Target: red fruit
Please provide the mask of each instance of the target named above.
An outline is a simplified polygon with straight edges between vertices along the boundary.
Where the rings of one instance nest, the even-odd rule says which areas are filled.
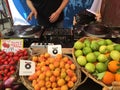
[[[13,60],[18,61],[19,59],[19,57],[18,56],[14,56],[13,59]]]
[[[7,76],[3,77],[3,81],[7,80],[7,79],[10,77]]]
[[[8,69],[5,69],[4,72],[6,75],[8,73]]]
[[[8,65],[8,61],[4,61],[4,64],[7,65]]]
[[[15,70],[15,66],[10,66],[10,71],[13,70]]]
[[[13,71],[10,71],[11,75],[15,73],[15,70],[11,70]]]
[[[14,55],[14,52],[8,52],[7,55],[11,57]]]

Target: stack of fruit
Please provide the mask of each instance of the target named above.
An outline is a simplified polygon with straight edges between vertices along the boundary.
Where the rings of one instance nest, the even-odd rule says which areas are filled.
[[[52,56],[48,53],[44,53],[44,54],[37,55],[33,55],[31,58],[31,60],[35,62],[36,66],[35,69],[35,73],[31,75],[26,78],[25,76],[20,78],[22,79],[21,80],[25,82],[23,84],[30,90],[76,90],[76,89],[79,84],[80,80],[80,75],[78,74],[80,74],[79,70],[75,64],[73,59],[66,55],[58,54],[54,57]]]
[[[9,90],[16,90],[12,88],[17,86],[13,84],[16,83],[18,78],[15,76],[17,76],[16,72],[17,70],[17,66],[18,64],[17,63],[19,62],[20,58],[25,57],[27,58],[29,54],[27,49],[22,49],[20,50],[16,51],[18,52],[6,52],[2,50],[0,50],[0,90],[8,90],[9,87]]]
[[[103,39],[92,37],[84,37],[74,43],[73,50],[73,55],[74,59],[78,62],[77,63],[85,74],[95,81],[96,79],[97,83],[99,83],[104,86],[111,86],[112,84],[112,82],[116,81],[120,81],[120,44],[113,43],[110,39]]]

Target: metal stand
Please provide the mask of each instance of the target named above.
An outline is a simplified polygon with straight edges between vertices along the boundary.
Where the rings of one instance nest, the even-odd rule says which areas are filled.
[[[6,1],[5,0],[1,0],[1,5],[3,10],[0,10],[0,19],[1,17],[0,21],[1,23],[0,24],[2,24],[2,28],[4,31],[5,27],[5,25],[4,24],[6,19],[8,22],[9,22],[11,27],[13,26],[13,24],[12,19],[10,15],[8,15],[7,10],[8,12],[10,11],[6,9],[8,9],[6,3]]]

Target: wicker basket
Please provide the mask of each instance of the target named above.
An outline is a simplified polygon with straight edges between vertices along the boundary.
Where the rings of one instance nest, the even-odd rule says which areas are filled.
[[[71,59],[71,57],[67,55],[63,55],[63,56],[67,56],[76,66],[76,68],[75,72],[77,76],[77,80],[75,84],[74,83],[74,87],[69,90],[76,90],[80,84],[81,82],[81,72],[77,65],[77,64],[73,59],[72,57]],[[32,86],[32,82],[28,80],[28,76],[20,76],[21,81],[25,87],[29,90],[34,90],[34,88]],[[40,54],[35,54],[38,55]]]
[[[85,68],[81,66],[77,63],[80,69],[86,76],[86,78],[90,78],[91,79],[98,84],[104,87],[110,87],[112,86],[108,86],[101,81],[99,80],[97,80],[96,76],[95,76],[88,72]],[[81,39],[77,40],[82,42],[86,39],[89,39],[90,41],[95,40],[99,40],[103,38],[93,37],[82,37],[84,38],[79,38]],[[75,49],[73,47],[72,51],[72,55],[74,60],[76,61],[76,56],[75,58],[74,53]]]

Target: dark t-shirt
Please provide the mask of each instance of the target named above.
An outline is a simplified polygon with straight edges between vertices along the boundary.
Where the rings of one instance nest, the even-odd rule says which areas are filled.
[[[48,27],[53,25],[57,23],[58,22],[62,21],[64,16],[63,11],[61,14],[58,20],[54,23],[50,23],[49,20],[50,15],[57,10],[60,5],[61,5],[62,1],[63,0],[31,0],[37,10],[38,14],[38,23],[43,26]]]

